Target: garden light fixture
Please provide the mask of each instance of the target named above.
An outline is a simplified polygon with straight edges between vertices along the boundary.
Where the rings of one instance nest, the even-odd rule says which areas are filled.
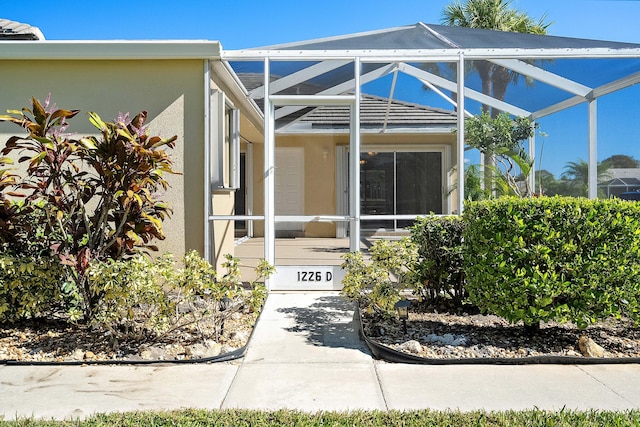
[[[403,329],[405,336],[407,333],[407,323],[409,312],[409,307],[411,303],[409,300],[401,300],[394,304],[394,307],[398,313],[398,317],[402,320],[403,324]]]

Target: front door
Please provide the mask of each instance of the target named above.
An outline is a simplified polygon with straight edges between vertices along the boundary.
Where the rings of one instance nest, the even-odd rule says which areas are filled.
[[[275,215],[304,215],[304,148],[300,147],[293,148],[277,148],[275,155]],[[300,232],[304,230],[304,223],[296,222],[276,222],[276,231],[281,231]]]

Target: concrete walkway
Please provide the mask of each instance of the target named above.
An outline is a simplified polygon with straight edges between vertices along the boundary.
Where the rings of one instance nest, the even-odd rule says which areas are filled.
[[[57,367],[53,366],[0,366],[0,419],[10,420],[18,417],[55,418],[82,418],[97,412],[194,408],[218,409],[223,408],[275,409],[286,408],[308,411],[345,411],[357,409],[399,410],[420,409],[500,410],[536,408],[554,410],[563,408],[616,410],[640,408],[640,365],[622,365],[438,366],[392,364],[373,360],[357,333],[352,321],[353,307],[342,300],[337,292],[271,294],[243,359],[229,363],[182,365]]]

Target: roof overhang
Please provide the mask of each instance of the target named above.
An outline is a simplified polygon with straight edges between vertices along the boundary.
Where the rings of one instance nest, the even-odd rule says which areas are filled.
[[[264,132],[264,117],[262,112],[253,99],[249,95],[246,89],[228,63],[224,61],[215,60],[211,62],[211,67],[214,72],[215,80],[230,97],[233,103],[238,106],[240,110],[247,118],[260,132]]]
[[[50,41],[10,41],[0,43],[0,59],[9,60],[143,60],[166,59],[205,59],[216,60],[220,59],[222,50],[221,45],[218,41],[192,40],[132,41],[127,40],[117,41],[88,40]]]
[[[461,55],[468,60],[499,59],[560,59],[583,58],[629,58],[640,57],[640,48],[622,48],[618,49],[604,48],[591,48],[559,49],[547,48],[543,49],[483,48],[467,49],[370,49],[326,50],[322,51],[314,50],[264,50],[256,49],[234,50],[224,50],[223,59],[229,61],[235,61],[258,60],[267,58],[277,60],[299,61],[308,60],[339,60],[360,58],[361,62],[391,62],[395,61],[412,62],[454,62],[459,60]]]

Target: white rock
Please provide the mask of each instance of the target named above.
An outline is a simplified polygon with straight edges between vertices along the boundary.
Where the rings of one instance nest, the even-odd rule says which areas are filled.
[[[212,357],[219,355],[221,351],[222,347],[220,344],[214,341],[208,341],[203,344],[194,344],[185,348],[185,353],[192,359],[200,359]]]
[[[245,331],[235,331],[230,334],[230,339],[235,341],[246,342],[248,339],[248,333]]]
[[[166,360],[167,356],[166,352],[163,348],[154,346],[144,350],[140,353],[140,357],[144,360]]]
[[[84,360],[85,356],[85,352],[81,349],[76,349],[69,357],[69,359],[75,361],[79,361]]]
[[[585,357],[592,357],[599,358],[604,357],[607,355],[605,350],[586,335],[582,335],[579,339],[578,344],[580,350]]]
[[[400,349],[403,351],[408,352],[414,354],[419,354],[422,350],[422,346],[419,342],[414,340],[410,340],[400,345]]]

